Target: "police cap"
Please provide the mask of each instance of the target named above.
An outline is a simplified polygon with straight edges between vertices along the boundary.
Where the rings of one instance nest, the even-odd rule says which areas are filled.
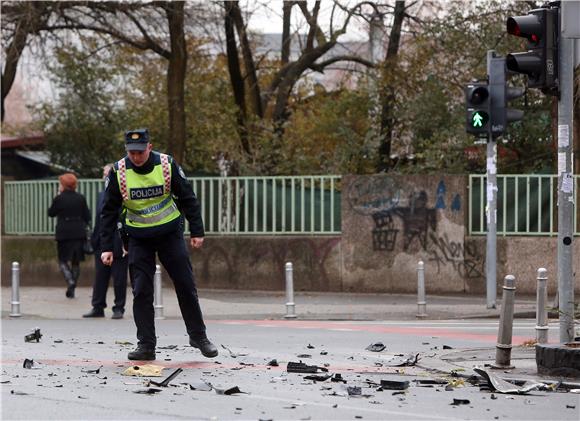
[[[145,129],[139,129],[127,131],[125,133],[125,142],[127,151],[145,151],[149,142],[149,133],[148,129],[144,128]]]

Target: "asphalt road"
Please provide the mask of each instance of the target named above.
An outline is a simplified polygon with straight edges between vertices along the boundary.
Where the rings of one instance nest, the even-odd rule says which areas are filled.
[[[2,324],[2,419],[275,419],[431,419],[536,419],[541,420],[580,419],[580,394],[535,391],[528,395],[504,395],[482,391],[468,384],[446,392],[445,386],[418,387],[414,381],[442,376],[421,365],[413,367],[389,367],[392,362],[402,359],[397,354],[419,353],[422,358],[434,357],[445,345],[456,348],[494,347],[498,322],[482,320],[466,321],[350,322],[262,320],[216,320],[208,322],[208,334],[221,350],[216,359],[207,359],[188,345],[183,323],[178,320],[157,320],[158,350],[156,364],[164,367],[163,377],[150,379],[161,381],[178,367],[184,370],[166,387],[154,395],[133,393],[146,388],[143,378],[121,376],[122,371],[135,364],[126,360],[126,354],[134,346],[118,344],[126,341],[135,343],[135,329],[132,320],[4,320]],[[287,361],[299,361],[327,367],[330,373],[340,373],[347,383],[304,380],[305,374],[286,373]],[[382,380],[410,380],[412,385],[402,394],[377,390],[377,386],[369,387],[367,380],[378,383]],[[514,328],[514,344],[534,337],[533,321],[517,321]],[[44,335],[39,343],[24,343],[24,335],[37,325]],[[365,350],[368,345],[380,341],[386,345],[386,349],[378,353]],[[214,389],[228,389],[237,385],[243,394],[221,395]],[[360,386],[363,397],[348,396],[346,386]],[[212,384],[214,391],[191,390],[202,381]],[[22,366],[25,358],[33,359],[39,368],[26,369]],[[465,405],[452,405],[454,399],[469,400]],[[273,359],[278,359],[279,367],[266,366]],[[99,367],[99,373],[87,373]]]

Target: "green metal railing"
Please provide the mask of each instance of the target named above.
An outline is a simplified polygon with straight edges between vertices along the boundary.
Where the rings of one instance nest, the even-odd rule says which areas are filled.
[[[210,235],[274,235],[297,234],[324,235],[341,233],[341,207],[340,176],[304,176],[300,177],[279,176],[275,177],[215,177],[189,178],[200,202],[206,233]],[[58,183],[55,179],[48,181],[22,181],[6,182],[4,190],[4,225],[5,233],[11,235],[50,235],[54,233],[56,222],[54,218],[48,218],[47,210],[57,192]],[[86,197],[89,207],[94,218],[98,193],[104,187],[101,179],[83,179],[79,181],[78,191]]]
[[[557,236],[557,193],[558,179],[557,175],[497,175],[497,235],[546,236]],[[486,185],[487,179],[485,175],[469,175],[469,219],[468,223],[470,235],[486,235],[487,225],[485,212],[487,192]],[[580,219],[577,203],[577,194],[580,181],[580,176],[575,175],[574,180],[574,235],[579,235]]]

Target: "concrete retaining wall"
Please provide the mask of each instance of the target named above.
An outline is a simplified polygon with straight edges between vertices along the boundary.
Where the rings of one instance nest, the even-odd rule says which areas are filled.
[[[342,181],[342,236],[208,237],[202,250],[190,251],[199,287],[210,288],[284,290],[284,263],[293,261],[295,289],[303,291],[336,291],[414,293],[416,289],[416,267],[419,260],[425,261],[426,288],[429,294],[465,293],[475,295],[485,295],[485,265],[486,237],[469,237],[465,226],[467,207],[467,178],[463,176],[345,176]],[[498,297],[502,294],[500,287],[506,274],[515,274],[518,294],[535,294],[537,268],[544,267],[548,270],[550,295],[556,291],[557,239],[546,237],[498,237]],[[10,285],[11,261],[21,262],[21,281],[23,285],[64,285],[56,260],[56,244],[52,237],[6,237],[2,237],[2,285]],[[90,255],[82,265],[80,285],[92,285],[94,263]],[[576,272],[580,263],[580,245],[576,245],[573,259]],[[580,287],[576,282],[576,291],[580,294]],[[165,273],[163,279],[169,281]]]

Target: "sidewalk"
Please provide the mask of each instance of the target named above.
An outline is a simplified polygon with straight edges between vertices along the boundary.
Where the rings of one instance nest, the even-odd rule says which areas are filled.
[[[298,318],[304,320],[416,320],[417,308],[417,297],[413,295],[299,292],[295,296],[295,312]],[[283,317],[286,311],[286,300],[284,292],[233,290],[211,290],[206,289],[198,291],[205,319],[278,319]],[[91,309],[91,300],[92,288],[86,287],[77,288],[75,299],[67,299],[64,294],[65,286],[61,288],[53,287],[22,287],[20,293],[20,311],[24,317],[31,318],[62,319],[78,319]],[[499,318],[500,301],[498,296],[498,309],[487,309],[485,297],[461,296],[427,296],[427,320],[490,318]],[[164,316],[169,319],[181,317],[174,289],[166,286],[163,290]],[[514,318],[535,318],[535,302],[531,297],[516,299]],[[2,317],[7,317],[10,312],[11,290],[7,287],[2,287]],[[125,317],[132,318],[132,295],[128,289]],[[106,314],[111,315],[110,308],[113,302],[113,290],[109,287]]]

